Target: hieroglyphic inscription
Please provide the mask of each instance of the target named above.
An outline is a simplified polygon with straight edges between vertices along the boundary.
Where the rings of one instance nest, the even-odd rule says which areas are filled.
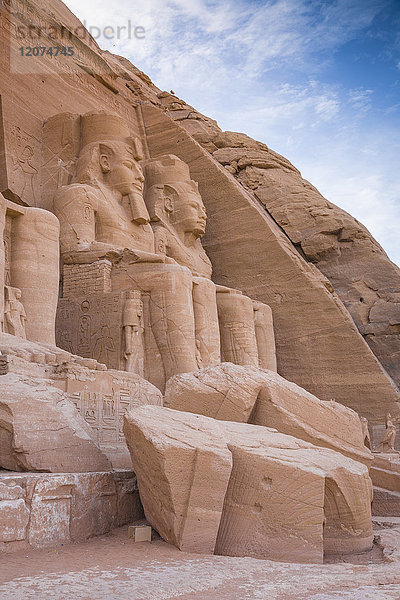
[[[132,387],[132,382],[127,382],[130,387],[115,390],[113,394],[104,394],[97,392],[86,390],[78,391],[70,395],[70,398],[84,419],[90,426],[93,430],[95,434],[95,439],[98,444],[125,444],[125,440],[123,432],[123,416],[133,407],[143,402],[143,390],[138,382],[136,392]]]
[[[57,317],[57,344],[62,348],[72,353],[84,357],[96,359],[100,363],[105,364],[110,368],[119,369],[123,368],[125,360],[122,355],[122,314],[124,302],[124,297],[122,293],[110,293],[106,294],[93,294],[85,298],[60,299]]]

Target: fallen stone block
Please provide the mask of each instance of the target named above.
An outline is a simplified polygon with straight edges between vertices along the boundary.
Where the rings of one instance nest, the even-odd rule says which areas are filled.
[[[170,378],[167,383],[164,398],[164,406],[177,410],[199,414],[221,420],[247,423],[249,419],[260,390],[260,377],[258,369],[240,366],[229,363],[223,363],[216,366],[205,368],[198,371],[176,375]]]
[[[225,437],[233,458],[233,468],[225,499],[222,517],[215,550],[216,554],[232,556],[250,556],[266,559],[301,562],[323,562],[323,556],[328,554],[361,552],[371,548],[373,540],[371,518],[372,487],[366,466],[328,449],[314,447],[309,443],[275,432],[263,427],[231,423],[222,423]]]
[[[53,387],[50,381],[25,377],[10,373],[0,377],[0,467],[11,471],[66,472],[110,471],[111,466],[109,461],[93,440],[90,427],[78,413],[73,403],[68,400],[63,392]]]
[[[144,406],[129,412],[124,418],[124,431],[132,459],[133,468],[137,476],[140,495],[147,521],[156,529],[163,539],[184,551],[209,554],[213,553],[232,464],[231,454],[223,438],[218,422],[205,417],[153,406]]]
[[[230,363],[223,363],[216,366],[174,376],[167,383],[163,405],[173,409],[200,414],[221,420],[250,423],[274,428],[279,431],[319,446],[333,449],[344,455],[370,465],[373,456],[365,446],[360,420],[356,412],[334,401],[322,401],[303,389],[274,372]]]
[[[371,519],[372,486],[366,466],[329,449],[319,447],[263,426],[219,421],[207,417],[147,405],[129,413],[124,418],[124,431],[131,454],[146,518],[165,540],[186,551],[304,562],[322,562],[324,554],[360,552],[371,548],[373,542]]]

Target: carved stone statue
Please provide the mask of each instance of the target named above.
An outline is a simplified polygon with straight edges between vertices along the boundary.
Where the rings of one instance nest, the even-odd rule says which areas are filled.
[[[368,421],[365,417],[361,416],[360,419],[361,420],[363,436],[364,444],[370,450],[372,450],[372,445],[370,437],[370,435],[368,427]]]
[[[142,376],[144,375],[144,343],[143,336],[144,330],[142,316],[143,318],[143,306],[140,292],[134,291],[127,291],[126,298],[123,310],[122,320],[122,324],[124,332],[123,338],[124,342],[124,357],[126,362],[125,369],[128,372],[136,373]]]
[[[386,430],[383,438],[379,444],[375,448],[375,452],[379,449],[384,452],[397,453],[395,449],[395,443],[397,431],[396,430],[396,426],[392,418],[390,412],[386,416]]]
[[[156,252],[173,259],[178,263],[189,268],[193,275],[193,298],[196,334],[196,344],[202,366],[215,365],[222,361],[276,370],[275,349],[271,311],[266,305],[254,302],[240,291],[217,285],[211,281],[212,265],[201,244],[201,237],[205,234],[206,218],[206,211],[196,182],[191,181],[189,167],[177,157],[172,155],[166,155],[148,161],[145,166],[145,177],[146,187],[145,198],[155,235]]]
[[[21,299],[22,295],[20,289],[8,286],[5,286],[5,307],[4,311],[5,319],[5,328],[7,333],[26,339],[26,323],[27,319],[25,309]]]
[[[100,113],[90,113],[81,117],[81,149],[78,157],[74,181],[69,185],[59,188],[54,200],[54,210],[60,221],[61,228],[60,239],[63,264],[90,264],[105,258],[112,262],[111,283],[113,291],[124,291],[132,288],[150,296],[150,323],[163,364],[166,379],[177,373],[191,371],[197,369],[192,296],[192,278],[188,269],[154,252],[154,236],[143,197],[143,174],[139,161],[142,157],[137,140],[133,139],[125,121],[117,116]]]

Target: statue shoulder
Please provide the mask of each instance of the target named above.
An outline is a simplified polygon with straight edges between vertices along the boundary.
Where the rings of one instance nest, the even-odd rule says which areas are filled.
[[[77,204],[82,205],[86,205],[93,208],[95,211],[98,200],[98,191],[93,186],[86,184],[74,183],[69,185],[60,187],[57,191],[54,198],[54,209],[57,215],[57,211],[64,210],[71,205],[76,206]]]

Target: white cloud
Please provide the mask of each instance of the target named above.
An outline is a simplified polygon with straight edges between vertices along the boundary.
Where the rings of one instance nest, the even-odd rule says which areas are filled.
[[[96,26],[124,25],[128,20],[146,29],[145,39],[97,40],[101,46],[127,57],[162,89],[172,90],[203,113],[218,120],[223,129],[243,131],[288,157],[329,199],[347,210],[367,226],[393,259],[400,263],[400,252],[398,243],[400,190],[398,162],[399,150],[397,136],[388,128],[380,132],[379,116],[373,108],[376,93],[373,89],[323,81],[324,67],[333,63],[336,51],[363,31],[391,0],[267,0],[250,2],[241,0],[114,0],[112,6],[94,0],[66,0],[67,5],[81,18]],[[390,119],[395,117],[399,105],[393,100],[391,106],[381,108]]]

